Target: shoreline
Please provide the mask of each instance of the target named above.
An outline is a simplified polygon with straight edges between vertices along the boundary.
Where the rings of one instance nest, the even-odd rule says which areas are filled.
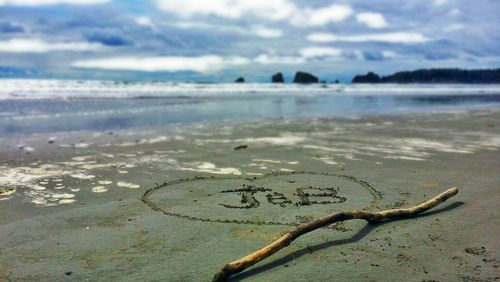
[[[233,126],[253,124],[264,124],[287,122],[316,121],[320,120],[333,122],[338,121],[376,120],[391,119],[402,119],[417,118],[428,115],[473,114],[494,113],[500,111],[499,106],[488,104],[490,105],[481,105],[457,107],[437,110],[431,109],[423,109],[408,113],[401,112],[387,113],[367,113],[362,115],[319,117],[283,117],[263,118],[252,120],[237,120],[235,121],[225,120],[221,122],[207,121],[203,122],[171,123],[153,126],[142,126],[127,128],[114,128],[103,130],[91,129],[49,132],[18,133],[13,135],[4,136],[0,136],[0,144],[4,145],[8,143],[12,147],[17,141],[30,140],[26,142],[34,142],[40,146],[45,147],[44,141],[50,142],[58,140],[66,140],[74,142],[82,136],[90,136],[94,138],[104,137],[111,132],[111,135],[126,136],[152,136],[154,132],[160,131],[168,134],[183,133],[202,129],[215,128],[222,126]],[[59,145],[55,142],[49,144]],[[69,139],[64,137],[70,136]]]

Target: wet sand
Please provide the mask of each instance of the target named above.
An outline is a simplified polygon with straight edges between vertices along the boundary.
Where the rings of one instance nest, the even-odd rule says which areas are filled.
[[[500,190],[500,110],[491,110],[363,119],[276,120],[257,123],[244,123],[209,126],[174,127],[106,132],[81,132],[0,139],[0,280],[67,281],[73,280],[108,281],[209,281],[220,267],[266,245],[296,224],[338,210],[366,209],[371,211],[415,205],[455,185],[460,189],[459,194],[436,209],[417,218],[369,225],[362,221],[351,221],[319,230],[300,238],[285,249],[237,276],[235,280],[260,281],[360,280],[411,281],[497,281],[499,276]]]

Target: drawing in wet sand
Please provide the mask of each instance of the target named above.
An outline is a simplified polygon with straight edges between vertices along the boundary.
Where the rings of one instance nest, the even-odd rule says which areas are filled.
[[[379,192],[368,183],[351,176],[331,173],[317,172],[277,172],[258,177],[249,178],[239,177],[200,177],[170,181],[147,190],[141,200],[155,210],[171,216],[192,220],[206,222],[220,222],[242,224],[286,225],[292,226],[301,223],[300,219],[314,217],[339,209],[352,209],[367,210],[377,208],[382,196]]]

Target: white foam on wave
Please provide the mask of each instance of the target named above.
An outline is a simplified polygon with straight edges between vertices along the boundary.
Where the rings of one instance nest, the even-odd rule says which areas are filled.
[[[307,139],[303,136],[295,135],[284,133],[280,135],[282,136],[266,137],[247,138],[233,139],[195,139],[196,144],[201,144],[199,145],[214,143],[222,144],[229,143],[242,143],[263,144],[267,144],[280,146],[287,146],[296,145],[304,142]]]
[[[135,184],[122,181],[119,181],[115,184],[119,187],[123,187],[131,189],[136,189],[140,188],[140,185]]]
[[[9,99],[93,98],[130,98],[153,97],[205,97],[225,95],[270,95],[282,93],[300,95],[331,94],[338,95],[349,95],[358,94],[363,95],[381,93],[385,94],[398,93],[438,94],[483,93],[500,93],[500,84],[477,84],[473,85],[451,84],[314,84],[310,85],[288,84],[254,83],[237,84],[233,83],[221,83],[207,84],[160,82],[130,82],[110,81],[44,80],[14,79],[2,79],[0,83],[0,100]]]
[[[178,169],[185,170],[186,170],[198,172],[202,172],[214,174],[225,174],[240,175],[242,174],[240,170],[236,168],[230,167],[221,168],[210,162],[193,162],[195,163],[187,164],[193,166],[191,167],[181,167]]]
[[[380,157],[386,159],[395,159],[417,161],[425,161],[431,156],[437,153],[467,154],[471,154],[481,150],[498,151],[500,148],[500,138],[495,134],[484,132],[474,131],[470,132],[464,131],[450,131],[445,134],[454,137],[445,139],[432,137],[425,138],[423,137],[369,137],[357,138],[350,140],[337,140],[331,143],[330,139],[335,137],[335,135],[329,136],[322,134],[322,138],[309,138],[310,143],[301,145],[303,148],[317,151],[325,154],[329,157],[320,157],[319,159],[328,164],[338,164],[335,162],[331,162],[332,156],[339,157],[351,160],[361,160],[367,156],[374,157]],[[418,133],[418,128],[413,129]],[[346,137],[351,134],[345,134]]]

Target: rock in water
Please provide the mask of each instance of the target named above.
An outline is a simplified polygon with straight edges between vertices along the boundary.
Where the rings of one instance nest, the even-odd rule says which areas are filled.
[[[318,77],[306,72],[302,72],[300,71],[295,74],[294,83],[318,83],[319,81]]]
[[[380,81],[380,76],[372,72],[369,72],[365,75],[357,75],[353,78],[352,83],[379,83]]]
[[[235,82],[236,83],[244,83],[245,81],[246,80],[242,77],[240,77],[236,79]]]
[[[273,83],[284,83],[284,78],[282,73],[281,72],[274,74],[271,79]]]
[[[248,145],[244,144],[246,145],[240,145],[234,148],[234,150],[236,150],[247,149],[248,147]]]

